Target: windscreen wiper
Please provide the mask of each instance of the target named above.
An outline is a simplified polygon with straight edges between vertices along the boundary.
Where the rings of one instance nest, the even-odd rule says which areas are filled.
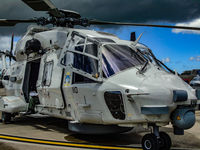
[[[142,68],[139,70],[139,73],[142,74],[144,73],[149,62],[147,61],[146,61]]]
[[[157,59],[158,62],[163,66],[170,72],[174,74],[176,74],[175,71],[174,71],[167,67],[164,63]]]

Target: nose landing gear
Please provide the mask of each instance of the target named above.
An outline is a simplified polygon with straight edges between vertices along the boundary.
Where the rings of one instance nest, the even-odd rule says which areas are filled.
[[[143,150],[158,150],[158,141],[157,137],[153,134],[147,134],[143,137],[142,142],[142,146]]]
[[[159,127],[155,125],[153,127],[153,133],[149,134],[147,134],[143,137],[142,142],[142,146],[143,150],[170,150],[172,143],[171,144],[171,139],[167,133],[163,132],[159,132]]]

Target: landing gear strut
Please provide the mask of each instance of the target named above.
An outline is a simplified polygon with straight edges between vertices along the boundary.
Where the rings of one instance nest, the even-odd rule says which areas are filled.
[[[147,134],[143,137],[142,142],[142,146],[143,150],[170,150],[171,144],[172,146],[171,139],[167,133],[163,132],[159,132],[159,127],[155,125],[153,125],[153,133],[149,134]]]
[[[11,120],[12,115],[10,113],[2,112],[2,114],[1,119],[4,124],[9,123]]]

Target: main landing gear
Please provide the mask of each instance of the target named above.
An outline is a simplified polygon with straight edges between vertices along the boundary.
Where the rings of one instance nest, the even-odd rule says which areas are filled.
[[[153,125],[153,133],[149,134],[147,134],[143,137],[142,142],[142,146],[143,150],[170,150],[172,143],[171,144],[171,139],[167,133],[163,132],[159,132],[159,127],[155,125]]]
[[[1,112],[1,119],[2,123],[4,123],[5,124],[10,122],[12,117],[12,114],[4,112]]]

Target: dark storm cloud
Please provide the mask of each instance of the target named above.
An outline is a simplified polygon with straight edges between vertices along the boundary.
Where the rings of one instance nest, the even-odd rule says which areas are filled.
[[[191,20],[200,17],[200,0],[51,0],[57,7],[65,9],[69,9],[77,11],[81,13],[83,17],[87,17],[109,21],[116,21],[137,22],[162,21],[171,22],[173,23],[190,21]],[[30,8],[24,4],[21,0],[7,0],[5,1],[1,0],[0,7],[0,18],[16,19],[31,18],[35,16],[37,17],[45,14],[43,13],[35,12]],[[14,31],[20,34],[26,30],[26,25],[20,24],[13,28],[1,28],[0,31],[1,34],[7,34]]]

